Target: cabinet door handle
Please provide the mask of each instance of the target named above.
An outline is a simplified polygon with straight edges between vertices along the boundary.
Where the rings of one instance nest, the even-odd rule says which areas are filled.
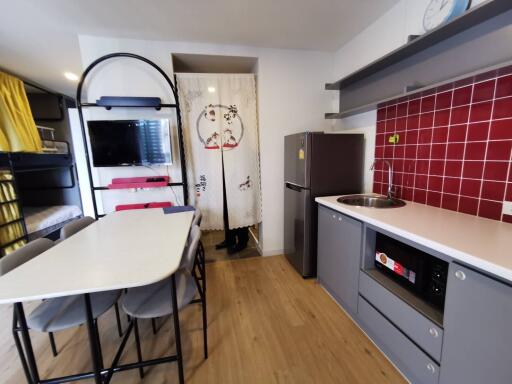
[[[466,277],[465,273],[461,270],[457,270],[455,273],[455,277],[460,280],[462,281],[466,279]]]
[[[433,374],[436,372],[436,368],[433,364],[429,362],[428,364],[427,362],[427,366],[426,364],[428,370]]]
[[[429,334],[435,338],[439,337],[439,334],[438,330],[432,327],[430,328],[429,329]]]

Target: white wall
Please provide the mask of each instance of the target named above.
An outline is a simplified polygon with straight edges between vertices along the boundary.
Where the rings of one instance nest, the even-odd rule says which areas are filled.
[[[344,77],[406,43],[409,35],[419,35],[424,33],[423,24],[423,14],[430,0],[400,0],[396,5],[337,51],[334,56],[333,73],[332,82]],[[334,121],[332,128],[334,132],[347,133],[365,133],[365,191],[372,191],[373,175],[369,168],[374,156],[376,111],[369,112]],[[332,110],[337,112],[339,100],[336,95],[332,103]],[[473,0],[470,7],[474,7],[486,0]]]
[[[113,52],[122,51],[136,53],[148,58],[155,62],[169,74],[172,74],[171,53],[190,53],[258,57],[257,79],[261,161],[263,220],[262,232],[263,254],[268,255],[283,253],[283,137],[288,134],[309,130],[330,130],[330,123],[323,118],[332,101],[332,94],[324,90],[324,84],[332,79],[332,53],[327,53],[298,50],[284,50],[209,44],[105,38],[89,36],[79,36],[83,67],[102,55]],[[146,72],[146,69],[125,59],[122,63],[117,62],[103,67],[104,71],[98,72],[89,86],[89,100],[93,100],[101,95],[118,95],[165,96],[164,90],[159,80]],[[122,117],[130,117],[129,112]]]

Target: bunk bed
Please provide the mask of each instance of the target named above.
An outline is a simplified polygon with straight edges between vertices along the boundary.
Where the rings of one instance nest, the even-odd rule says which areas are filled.
[[[52,138],[48,139],[41,134],[44,144],[43,153],[17,153],[11,154],[14,174],[17,178],[21,197],[24,220],[29,241],[41,237],[45,237],[57,231],[68,222],[82,215],[81,209],[78,205],[64,204],[60,191],[75,188],[74,161],[70,150],[69,143],[62,141],[57,141]],[[44,127],[47,131],[52,129]]]
[[[62,190],[75,188],[76,183],[73,157],[71,153],[69,143],[44,138],[42,134],[44,146],[42,153],[17,152],[0,152],[0,159],[0,223],[0,242],[1,252],[0,257],[26,243],[40,237],[50,237],[54,239],[58,237],[60,228],[70,221],[82,216],[81,206],[66,204],[62,204],[63,200],[61,194]]]
[[[28,237],[30,241],[41,237],[45,237],[59,230],[67,223],[79,217],[81,217],[82,213],[81,209],[75,205],[58,205],[54,206],[30,207],[23,208]]]

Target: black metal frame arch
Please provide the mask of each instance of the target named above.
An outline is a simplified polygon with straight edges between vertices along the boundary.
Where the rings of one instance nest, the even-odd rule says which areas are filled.
[[[163,70],[156,64],[150,60],[137,54],[122,52],[106,54],[92,62],[84,71],[81,76],[77,87],[76,98],[76,103],[78,111],[84,145],[89,180],[92,197],[95,216],[96,220],[99,216],[96,201],[96,191],[108,189],[105,187],[95,187],[93,182],[89,152],[82,108],[85,107],[105,107],[94,103],[82,103],[82,94],[84,82],[90,73],[98,64],[114,58],[129,58],[141,61],[149,65],[159,72],[171,89],[175,104],[162,104],[158,107],[154,107],[158,110],[161,108],[175,108],[176,112],[181,172],[181,182],[177,183],[170,183],[169,186],[181,186],[183,189],[184,205],[188,205],[188,188],[186,166],[185,162],[184,141],[182,124],[177,87]],[[134,107],[148,108],[142,105]]]

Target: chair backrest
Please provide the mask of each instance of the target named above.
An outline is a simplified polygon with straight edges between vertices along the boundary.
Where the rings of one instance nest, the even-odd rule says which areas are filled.
[[[48,239],[44,238],[40,238],[33,241],[27,244],[13,252],[5,256],[0,259],[0,277],[35,257],[49,249],[54,245],[54,242]]]
[[[192,227],[195,226],[195,225],[200,226],[202,218],[202,214],[200,210],[197,208],[196,207],[194,214],[193,220],[192,223]]]
[[[201,231],[198,225],[194,225],[191,229],[189,235],[186,248],[185,248],[180,265],[180,268],[186,268],[189,272],[193,269],[198,247],[201,236]]]
[[[95,220],[88,216],[87,216],[74,220],[67,224],[62,227],[61,232],[60,239],[62,240],[66,239],[70,237],[91,224],[95,222]]]

